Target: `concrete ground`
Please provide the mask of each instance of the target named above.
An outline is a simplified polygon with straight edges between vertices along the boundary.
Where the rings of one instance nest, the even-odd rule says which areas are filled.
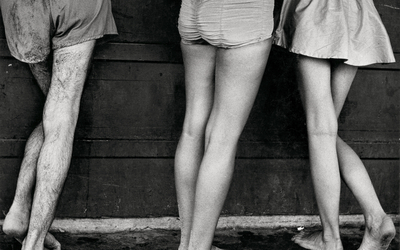
[[[109,234],[81,234],[55,233],[56,238],[61,242],[63,250],[148,250],[176,250],[179,242],[179,231],[165,230],[145,230],[147,231],[128,232]],[[296,245],[290,240],[297,232],[297,228],[279,228],[281,229],[231,230],[223,230],[217,231],[214,240],[214,244],[220,248],[232,250],[256,250],[260,249],[277,250],[301,250],[302,248]],[[364,228],[346,227],[342,227],[341,232],[345,250],[357,250],[362,239]],[[18,242],[0,232],[0,250],[20,250],[20,245]],[[399,225],[397,225],[397,233],[395,238],[391,244],[388,250],[399,250],[400,237],[399,236]],[[306,228],[307,231],[317,230],[319,228]]]

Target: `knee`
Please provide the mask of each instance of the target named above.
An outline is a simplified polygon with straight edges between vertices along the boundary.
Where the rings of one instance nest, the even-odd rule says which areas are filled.
[[[191,138],[204,138],[207,121],[208,121],[208,117],[199,115],[195,115],[191,116],[187,116],[185,117],[185,121],[183,127],[182,135]]]
[[[59,134],[65,132],[70,132],[70,131],[75,129],[76,124],[77,120],[77,114],[76,114],[70,110],[59,110],[58,112],[54,110],[50,110],[46,109],[43,115],[43,129],[45,136],[46,137],[52,134]]]
[[[215,147],[221,147],[226,149],[229,148],[236,148],[241,132],[232,128],[226,128],[224,129],[213,126],[207,126],[205,136],[205,146],[208,147],[210,146]]]

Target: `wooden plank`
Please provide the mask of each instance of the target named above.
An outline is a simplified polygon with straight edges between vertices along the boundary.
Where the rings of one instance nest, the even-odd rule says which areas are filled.
[[[77,138],[96,139],[137,139],[170,140],[179,138],[184,112],[184,88],[181,83],[149,81],[145,82],[115,81],[111,82],[103,81],[89,82],[84,93],[78,125]],[[398,93],[395,81],[398,74],[387,73],[389,79],[385,87],[377,86],[381,83],[363,82],[364,78],[380,80],[382,76],[368,73],[356,81],[354,88],[350,93],[349,97],[340,120],[340,129],[345,137],[354,141],[389,141],[393,139],[392,135],[398,133]],[[278,89],[268,89],[269,85],[262,86],[254,108],[243,134],[242,139],[252,141],[304,141],[306,137],[305,120],[298,94],[295,86],[282,85],[273,87]],[[26,138],[40,120],[43,98],[32,81],[14,78],[3,85],[4,95],[0,96],[0,113],[3,118],[0,122],[1,127],[0,138],[6,139],[17,138]]]
[[[177,25],[178,15],[181,3],[180,1],[156,0],[144,2],[140,0],[113,0],[113,12],[119,34],[116,40],[126,42],[162,43],[173,43],[178,44],[180,40]]]
[[[141,140],[117,140],[113,139],[105,140],[83,140],[77,139],[74,144],[73,157],[82,158],[88,157],[93,158],[157,158],[155,157],[166,158],[173,158],[175,154],[177,144],[177,140],[171,141]],[[241,140],[238,149],[236,157],[249,159],[254,158],[262,159],[275,158],[285,158],[289,159],[298,158],[308,158],[308,149],[306,141],[300,142],[295,141],[291,142],[274,142],[272,141],[258,142],[245,141]],[[362,159],[397,159],[400,157],[399,152],[399,144],[395,142],[356,142],[348,141],[349,144]],[[0,140],[0,157],[15,158],[22,158],[26,141],[22,140],[9,139],[7,140]],[[394,140],[399,137],[393,136]]]
[[[150,159],[114,160],[110,159],[110,165],[102,163],[97,159],[92,161],[94,169],[91,170],[91,188],[88,217],[100,214],[109,217],[147,217],[176,215],[176,204],[173,186],[173,160],[162,159],[154,160]],[[305,160],[253,160],[238,160],[232,186],[222,213],[224,215],[257,215],[280,214],[316,214],[317,210],[313,196],[309,171]],[[398,207],[398,161],[367,161],[368,168],[372,174],[373,183],[377,186],[377,192],[386,212],[397,211]],[[347,197],[346,202],[349,206],[342,207],[341,213],[361,213],[357,204],[348,194],[348,190],[344,188],[342,196]]]
[[[135,159],[131,161],[117,160],[113,164],[110,158],[110,165],[93,162],[94,168],[91,172],[91,190],[88,216],[91,217],[98,214],[109,217],[150,217],[176,215],[176,204],[173,180],[173,160],[160,159],[156,160]],[[317,209],[313,195],[307,161],[303,160],[237,160],[235,173],[230,191],[222,213],[224,215],[261,215],[284,214],[317,214]],[[399,176],[398,161],[366,161],[367,167],[371,174],[371,178],[376,188],[377,193],[386,212],[395,214],[398,210],[399,198]],[[341,205],[341,213],[348,214],[361,213],[360,207],[344,186],[342,192],[343,202],[346,206]]]
[[[177,216],[177,208],[174,185],[173,166],[173,159],[134,159],[130,158],[120,159],[109,159],[74,159],[67,182],[57,213],[58,217],[86,217],[90,218],[107,217],[146,217]],[[313,195],[308,164],[308,160],[292,159],[238,159],[232,183],[222,214],[227,215],[250,215],[254,216],[265,215],[308,215],[318,213]],[[399,201],[399,175],[398,160],[366,160],[365,163],[383,207],[387,213],[397,213]],[[18,171],[19,159],[0,159],[0,188],[5,191],[0,193],[0,210],[7,211],[11,203]],[[343,184],[341,214],[352,214],[361,213],[360,207]]]
[[[179,45],[175,44],[149,44],[127,43],[114,43],[116,42],[106,44],[96,47],[94,56],[94,60],[121,61],[144,62],[159,62],[182,63],[182,57]],[[363,67],[369,69],[389,69],[400,70],[400,52],[395,53],[396,62],[389,64],[375,64]],[[289,57],[286,52],[286,51],[276,46],[273,46],[273,52],[268,60],[273,61],[277,60],[277,57]],[[0,39],[0,57],[11,57],[5,39]],[[278,51],[276,56],[274,50]]]
[[[86,85],[83,97],[77,132],[77,139],[138,140],[161,140],[176,141],[180,134],[185,108],[185,96],[182,65],[158,63],[109,62],[97,61],[93,66],[89,81]],[[341,135],[350,142],[371,143],[397,143],[398,134],[400,86],[398,84],[400,77],[400,71],[361,69],[358,73],[339,120]],[[289,143],[304,142],[306,138],[305,118],[297,88],[294,66],[290,61],[279,61],[269,64],[253,109],[242,136],[242,141]],[[6,72],[0,76],[0,114],[3,119],[0,120],[0,139],[26,139],[40,119],[44,99],[34,82],[27,66],[9,59],[0,61],[0,72]]]
[[[312,189],[311,180],[308,163],[306,160],[261,160],[248,159],[237,161],[233,180],[223,212],[223,214],[248,215],[253,215],[253,213],[265,215],[270,214],[317,214],[317,209]],[[389,210],[398,208],[398,176],[387,176],[388,180],[382,181],[383,176],[390,174],[396,175],[399,171],[398,166],[398,161],[374,161],[364,161],[366,165],[381,201],[384,208]],[[346,200],[342,199],[341,213],[349,214],[360,213],[361,211],[357,203],[349,193],[349,190],[343,185],[341,197],[346,197]]]
[[[138,61],[159,62],[182,63],[182,57],[180,47],[179,45],[157,44],[147,44],[125,43],[109,43],[104,45],[96,47],[94,59],[112,60],[123,61]]]
[[[161,81],[165,80],[170,81],[175,79],[179,79],[179,81],[183,81],[183,67],[181,64],[161,63],[154,63],[132,62],[128,61],[126,62],[116,61],[110,62],[101,60],[93,62],[89,76],[89,79],[104,80],[135,81],[145,80],[146,81]],[[32,75],[27,65],[12,58],[3,58],[0,62],[0,76],[6,80],[13,78],[32,78]]]
[[[177,210],[173,177],[173,160],[169,159],[127,159],[125,160],[111,159],[105,162],[101,159],[91,159],[90,180],[90,185],[88,205],[88,217],[95,217],[99,215],[106,217],[147,217],[170,216],[176,215]]]
[[[86,213],[88,190],[89,176],[88,159],[73,159],[65,185],[57,209],[57,217],[86,217]],[[12,202],[14,196],[21,160],[14,158],[0,158],[0,211],[7,212]],[[4,218],[3,213],[1,213],[0,218]]]
[[[137,61],[160,62],[182,63],[182,58],[180,48],[180,46],[176,44],[168,45],[170,44],[149,44],[127,43],[107,43],[96,47],[94,55],[94,60],[104,60],[127,61]],[[12,57],[8,48],[7,43],[5,39],[0,39],[0,57]]]
[[[135,159],[131,158],[119,159],[106,158],[102,159],[74,159],[65,189],[57,213],[57,217],[86,217],[90,218],[109,217],[144,217],[177,216],[177,208],[174,185],[173,164],[173,159]],[[257,216],[266,215],[309,215],[317,213],[316,205],[313,195],[310,174],[307,160],[297,159],[238,159],[231,187],[222,214],[226,216],[238,215],[242,216],[247,215]],[[397,213],[399,206],[399,175],[398,160],[364,160],[383,207],[387,213]],[[0,210],[7,211],[11,203],[18,171],[19,160],[0,158],[0,188],[5,191],[0,193]],[[341,214],[356,214],[361,213],[360,207],[343,184]]]
[[[375,5],[387,30],[388,34],[391,39],[392,46],[395,52],[400,52],[400,34],[399,29],[400,31],[400,2],[397,0],[380,0],[378,1],[374,0]]]

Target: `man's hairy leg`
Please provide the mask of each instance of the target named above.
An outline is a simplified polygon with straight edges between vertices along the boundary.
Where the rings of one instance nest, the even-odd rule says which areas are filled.
[[[22,250],[39,250],[44,249],[44,240],[53,220],[58,199],[65,181],[70,164],[74,134],[78,116],[81,96],[89,65],[95,43],[93,40],[54,51],[54,56],[52,77],[50,89],[46,100],[43,117],[44,142],[40,154],[38,161],[35,192],[34,193],[28,233],[23,243]]]
[[[28,138],[24,153],[17,182],[17,187],[12,205],[6,216],[3,226],[3,230],[7,235],[12,236],[22,241],[26,235],[28,228],[33,192],[35,184],[38,157],[44,141],[42,121],[37,127],[36,127]],[[45,96],[47,96],[51,80],[51,69],[48,61],[39,63],[31,64],[30,65],[31,70],[40,88]]]
[[[29,222],[32,203],[32,198],[36,179],[37,163],[39,155],[44,139],[42,122],[41,121],[28,138],[17,182],[17,186],[12,206],[7,214],[3,224],[3,230],[6,234],[15,238],[22,243],[27,233]],[[46,61],[29,65],[32,73],[43,94],[47,97],[51,81],[51,67],[50,63],[47,59]],[[49,232],[45,238],[45,242],[44,244],[47,249],[60,249],[60,243]]]

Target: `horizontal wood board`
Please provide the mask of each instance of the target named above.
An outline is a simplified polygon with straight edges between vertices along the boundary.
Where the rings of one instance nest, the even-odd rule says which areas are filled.
[[[115,217],[146,217],[177,216],[177,208],[174,185],[173,166],[173,159],[163,159],[159,158],[143,159],[126,158],[122,159],[102,158],[97,159],[89,158],[78,159],[74,158],[57,211],[57,217],[80,217],[84,218]],[[227,215],[284,215],[295,214],[302,215],[317,214],[317,210],[310,178],[308,161],[301,159],[237,159],[236,166],[232,184],[222,214]],[[381,202],[386,212],[391,213],[397,213],[399,200],[398,192],[399,188],[399,175],[398,160],[363,160],[366,166]],[[0,202],[0,209],[6,212],[9,208],[13,197],[18,170],[19,159],[0,158],[0,188],[2,192]],[[359,206],[350,192],[343,183],[342,188],[340,213],[345,214],[353,214],[362,213]]]

